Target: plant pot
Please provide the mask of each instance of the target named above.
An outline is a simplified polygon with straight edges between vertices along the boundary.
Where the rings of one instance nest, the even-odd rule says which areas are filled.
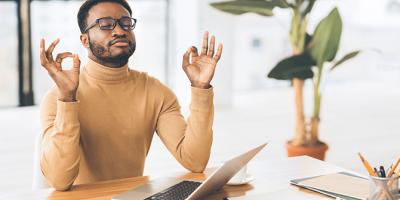
[[[298,146],[292,145],[290,141],[286,143],[286,145],[287,153],[288,157],[300,156],[305,155],[310,156],[317,159],[322,160],[326,159],[325,158],[325,154],[328,149],[328,145],[327,144],[323,142],[319,142],[319,143],[315,145],[305,146]]]

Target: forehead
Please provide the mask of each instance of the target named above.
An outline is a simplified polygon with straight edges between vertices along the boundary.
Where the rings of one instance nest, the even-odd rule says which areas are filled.
[[[121,5],[117,3],[109,2],[104,2],[96,5],[91,8],[88,13],[87,22],[89,23],[96,20],[96,19],[104,17],[111,17],[117,19],[121,18],[123,16],[130,16],[128,10],[126,9]]]

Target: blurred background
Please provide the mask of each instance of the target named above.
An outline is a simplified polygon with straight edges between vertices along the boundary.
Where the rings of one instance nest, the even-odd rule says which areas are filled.
[[[182,54],[192,45],[200,46],[203,32],[208,31],[224,44],[223,54],[212,83],[215,89],[215,100],[214,141],[209,165],[215,165],[244,150],[264,142],[270,142],[260,158],[286,158],[284,144],[294,134],[294,107],[293,92],[289,82],[265,78],[276,63],[292,53],[288,37],[290,17],[289,10],[275,9],[275,17],[263,17],[253,14],[235,16],[221,12],[209,6],[210,0],[128,0],[138,21],[136,28],[137,49],[129,63],[131,68],[147,72],[172,88],[180,101],[184,115],[188,116],[188,106],[190,102],[190,84],[181,68]],[[356,154],[360,151],[373,163],[392,163],[400,153],[400,0],[318,0],[311,14],[308,28],[312,31],[320,20],[334,7],[338,7],[343,19],[343,31],[339,56],[354,50],[362,50],[358,56],[324,77],[320,138],[329,145],[326,161],[365,174]],[[80,42],[76,14],[83,1],[0,0],[0,181],[0,191],[31,189],[34,141],[36,135],[40,133],[39,106],[44,95],[54,84],[40,64],[39,57],[39,40],[44,37],[48,44],[57,38],[62,39],[54,53],[69,51],[79,54],[83,65],[87,62],[87,54]],[[184,170],[167,151],[156,136],[146,162],[145,175],[165,174],[165,170],[176,171]],[[308,81],[305,88],[306,114],[311,115],[312,97],[312,83]],[[30,5],[30,12],[19,12],[25,5]],[[64,64],[70,67],[71,61]]]

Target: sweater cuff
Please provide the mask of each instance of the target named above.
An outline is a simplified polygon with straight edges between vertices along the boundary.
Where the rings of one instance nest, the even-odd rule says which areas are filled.
[[[194,109],[208,109],[213,106],[213,95],[214,97],[213,87],[207,88],[209,89],[204,89],[193,87],[191,87],[192,98],[191,103],[191,108]]]

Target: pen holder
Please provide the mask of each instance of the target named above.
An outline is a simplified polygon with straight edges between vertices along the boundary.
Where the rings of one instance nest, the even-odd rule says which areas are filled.
[[[399,176],[392,177],[386,178],[378,177],[374,176],[370,176],[370,195],[369,200],[395,200],[400,199],[399,186]]]

